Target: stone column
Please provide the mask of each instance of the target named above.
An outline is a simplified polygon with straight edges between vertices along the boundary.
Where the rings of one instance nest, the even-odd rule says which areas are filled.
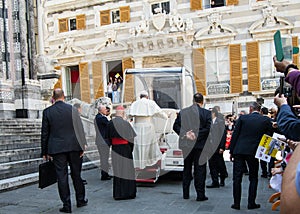
[[[43,0],[37,0],[37,13],[38,31],[38,53],[39,55],[43,55],[44,53],[44,27],[46,20],[44,19],[44,15],[45,11],[44,10],[43,5],[45,1]]]
[[[26,1],[18,1],[19,11],[20,41],[20,47],[21,69],[14,70],[21,73],[20,70],[24,69],[24,78],[22,78],[22,74],[16,73],[16,78],[14,82],[14,91],[15,116],[18,118],[36,118],[40,117],[40,112],[44,107],[41,101],[41,91],[40,82],[36,80],[37,78],[37,73],[35,64],[36,48],[35,43],[34,20],[34,14],[32,0]]]
[[[192,46],[190,50],[185,50],[185,52],[183,56],[184,56],[184,60],[183,65],[187,70],[191,72],[193,71],[192,56]]]
[[[134,57],[133,59],[135,64],[135,68],[143,68],[143,58],[141,57]]]

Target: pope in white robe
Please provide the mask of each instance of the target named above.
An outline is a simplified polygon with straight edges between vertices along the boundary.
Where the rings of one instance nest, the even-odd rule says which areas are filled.
[[[157,116],[166,119],[168,118],[167,114],[157,105],[155,101],[148,99],[148,94],[145,90],[140,93],[140,99],[135,101],[130,107],[129,115],[134,116],[133,126],[135,131],[137,135],[134,140],[134,148],[133,152],[134,166],[136,168],[143,169],[148,166],[151,166],[157,163],[162,158],[162,154],[159,147],[158,141],[156,138],[155,129],[153,119],[153,117]]]

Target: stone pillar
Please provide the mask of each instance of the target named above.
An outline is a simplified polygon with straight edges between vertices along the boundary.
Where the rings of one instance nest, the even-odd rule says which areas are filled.
[[[143,68],[143,58],[141,57],[135,57],[133,58],[134,62],[135,68]]]
[[[1,81],[0,79],[0,118],[4,118],[6,119],[15,117],[15,113],[14,96],[14,89],[11,81]]]
[[[36,80],[27,80],[25,87],[20,81],[16,82],[14,86],[15,94],[15,101],[16,117],[21,117],[22,119],[22,116],[18,116],[18,112],[20,112],[24,108],[27,113],[27,118],[41,118],[41,112],[46,106],[41,100],[41,89],[40,82]]]
[[[184,59],[183,66],[190,72],[194,71],[193,70],[192,57],[192,50],[186,50],[184,55]]]
[[[45,1],[43,0],[37,0],[37,12],[38,30],[38,49],[39,55],[43,55],[44,53],[44,25],[46,25],[46,20],[44,19],[44,15],[45,11],[44,10],[43,5]]]

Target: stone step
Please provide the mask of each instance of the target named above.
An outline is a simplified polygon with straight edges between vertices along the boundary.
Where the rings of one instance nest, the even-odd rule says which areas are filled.
[[[14,125],[22,126],[28,125],[37,126],[41,126],[42,124],[42,120],[29,120],[25,121],[24,119],[24,121],[12,120],[13,119],[9,120],[1,120],[0,118],[0,127],[9,126],[16,126]]]
[[[39,147],[35,147],[33,148],[26,148],[10,150],[5,150],[0,151],[0,163],[12,162],[17,161],[31,159],[39,158],[41,154],[41,148]]]
[[[24,136],[10,136],[6,135],[4,136],[0,136],[0,151],[7,150],[12,150],[16,149],[29,148],[40,147],[41,145],[41,139],[40,135]]]
[[[20,131],[20,130],[29,131],[35,132],[33,131],[41,132],[41,127],[39,126],[7,126],[5,127],[0,127],[0,133],[9,133],[13,131],[21,132]]]
[[[1,163],[0,164],[0,180],[12,177],[19,176],[32,173],[38,171],[38,165],[42,162],[42,158],[40,158],[40,153],[37,153],[38,158],[32,158],[24,160],[19,160]],[[99,160],[99,154],[97,149],[95,150],[87,150],[85,153],[83,161]],[[25,149],[23,152],[26,151]]]
[[[16,161],[5,163],[1,163],[0,166],[0,179],[4,179],[12,177],[19,176],[32,173],[35,172],[37,172],[38,166],[42,161],[42,159],[40,158],[36,158],[34,159],[30,159],[26,160]]]
[[[36,123],[32,122],[28,123],[28,122],[19,123],[15,122],[1,122],[0,120],[0,129],[10,128],[21,127],[37,127],[37,128],[42,126],[41,122],[34,122]]]
[[[2,129],[6,130],[7,129],[20,129],[29,128],[33,128],[37,129],[42,127],[41,124],[26,124],[22,125],[16,124],[11,124],[9,125],[0,125],[0,130]]]
[[[0,125],[3,124],[23,124],[28,123],[28,124],[30,123],[37,124],[42,122],[42,119],[37,119],[21,118],[15,118],[13,119],[0,119]]]
[[[3,130],[1,131],[0,129],[0,135],[5,135],[9,134],[10,135],[21,135],[19,136],[26,135],[34,134],[37,135],[41,135],[41,129],[31,129],[28,128],[24,129],[8,129],[4,131]]]
[[[5,179],[0,180],[0,192],[6,191],[20,187],[30,184],[37,183],[39,178],[38,172],[34,172],[34,173],[27,174],[25,175],[17,176]],[[93,169],[100,166],[99,165],[100,161],[98,160],[94,160],[92,161],[88,161],[83,163],[82,169],[85,170]]]
[[[41,138],[41,134],[39,133],[29,133],[17,134],[11,133],[13,134],[7,133],[3,134],[1,134],[0,137],[0,142],[2,142],[4,140],[15,140],[24,139],[37,138],[37,137]]]

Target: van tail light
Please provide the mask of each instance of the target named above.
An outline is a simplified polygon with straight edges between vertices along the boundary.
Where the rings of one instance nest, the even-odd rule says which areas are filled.
[[[182,151],[180,150],[174,150],[173,152],[173,156],[182,156]]]

